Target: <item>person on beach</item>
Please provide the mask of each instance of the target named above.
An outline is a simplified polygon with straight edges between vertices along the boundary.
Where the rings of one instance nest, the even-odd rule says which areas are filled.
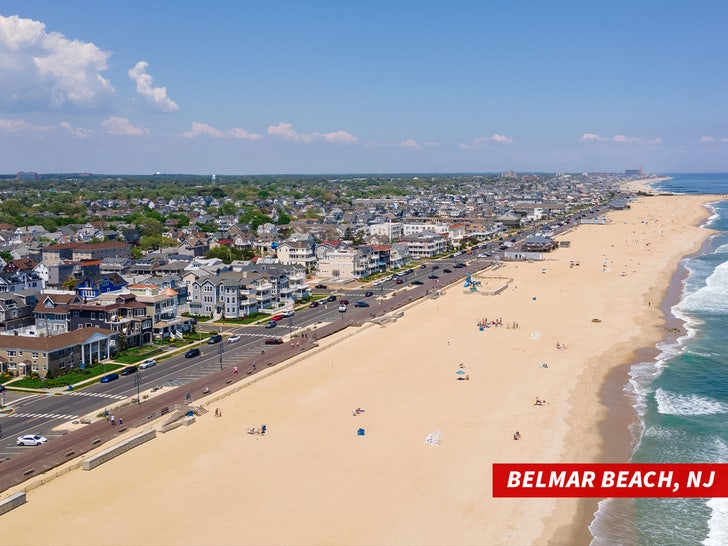
[[[516,431],[513,436],[514,440],[520,440],[521,438],[520,432],[518,431]]]

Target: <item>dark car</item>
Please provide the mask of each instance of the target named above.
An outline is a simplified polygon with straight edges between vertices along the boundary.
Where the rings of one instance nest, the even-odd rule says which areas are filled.
[[[422,285],[424,284],[423,281],[419,280],[414,280],[410,283],[413,285]]]
[[[427,267],[426,264],[421,264],[420,267],[420,269],[425,269]]]
[[[135,373],[137,373],[139,367],[135,366],[131,366],[123,369],[120,373],[120,375],[124,376],[129,375]]]
[[[347,299],[341,299],[340,302],[341,305],[349,305],[349,300]]]
[[[199,348],[193,348],[188,350],[185,354],[185,358],[191,358],[196,357],[201,355],[201,352]]]
[[[107,383],[118,379],[120,375],[116,373],[112,373],[102,377],[100,380],[101,383]]]
[[[439,269],[440,266],[438,265],[434,265],[433,264],[432,269],[435,270]]]
[[[277,324],[277,322],[273,321],[271,321],[267,323],[266,322],[265,327],[267,329],[274,328]]]
[[[453,266],[456,268],[465,268],[466,266],[466,264],[462,263],[457,263]]]
[[[365,293],[365,297],[369,297],[373,296],[373,292],[372,291],[368,291],[366,292]]]
[[[319,302],[317,301],[313,301],[315,302],[311,302],[309,306],[311,308],[315,308],[319,306]]]
[[[208,339],[207,343],[210,344],[214,344],[222,342],[223,338],[220,334],[215,334]]]
[[[452,273],[452,270],[448,268],[444,268],[446,269],[443,269],[443,273]]]
[[[279,337],[274,337],[272,338],[268,338],[263,342],[267,345],[279,345],[284,343],[283,339]]]
[[[314,286],[316,287],[314,288],[319,289],[324,289],[324,290],[328,288],[327,285],[321,284],[319,284]]]
[[[326,301],[331,302],[336,301],[337,298],[335,294],[334,296],[333,294],[327,297]]]
[[[403,284],[403,280],[401,278],[397,278],[395,282],[399,285],[399,284]]]
[[[439,278],[438,275],[432,274],[431,273],[428,277],[428,279],[437,279]]]
[[[355,307],[369,307],[369,303],[365,301],[359,301],[355,302]]]

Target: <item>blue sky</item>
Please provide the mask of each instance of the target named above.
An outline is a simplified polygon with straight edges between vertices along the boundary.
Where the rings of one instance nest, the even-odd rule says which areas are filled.
[[[0,8],[0,172],[188,173],[211,174],[548,171],[617,171],[642,166],[649,172],[728,172],[728,44],[723,26],[728,18],[728,2],[710,0],[690,5],[684,2],[492,1],[216,1],[99,1],[4,0]]]

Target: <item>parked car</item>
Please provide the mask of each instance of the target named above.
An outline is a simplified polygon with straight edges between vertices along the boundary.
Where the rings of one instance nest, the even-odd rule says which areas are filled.
[[[0,393],[2,393],[6,392],[6,387],[4,385],[0,384]]]
[[[265,327],[267,329],[274,328],[277,324],[277,322],[275,321],[271,321],[267,323],[266,322]]]
[[[412,285],[422,285],[424,284],[423,281],[419,280],[416,279],[411,282]]]
[[[440,266],[435,264],[435,265],[432,266],[432,269],[435,270],[439,269]]]
[[[309,308],[315,308],[319,306],[319,302],[317,301],[313,301],[309,306]]]
[[[395,283],[399,285],[402,284],[403,284],[403,280],[401,278],[397,278],[395,282]]]
[[[369,297],[373,296],[373,292],[372,291],[368,291],[366,292],[365,293],[365,297]]]
[[[452,273],[452,270],[448,268],[444,268],[446,269],[443,269],[443,273]]]
[[[316,287],[314,288],[318,289],[322,289],[324,290],[328,288],[327,285],[321,284],[319,284],[314,286]]]
[[[207,340],[208,345],[209,344],[215,344],[221,342],[223,339],[221,335],[220,334],[216,334],[212,336]]]
[[[100,380],[101,383],[107,383],[118,379],[120,375],[116,373],[112,373],[102,377]]]
[[[341,304],[340,306],[339,304],[338,311],[341,313],[343,313],[347,311],[347,306],[343,304]]]
[[[136,366],[131,366],[124,368],[120,373],[120,375],[124,376],[139,372],[138,371],[138,367]]]
[[[356,302],[355,303],[355,307],[368,307],[370,306],[368,302],[364,301],[358,301]]]
[[[234,336],[230,336],[227,341],[229,343],[234,343],[240,340],[241,339],[241,335],[232,335]]]
[[[273,321],[277,321],[276,322],[281,320],[285,317],[281,314],[278,314],[271,317],[272,322]]]
[[[337,297],[338,296],[331,294],[333,295],[329,295],[326,299],[326,301],[331,302],[336,301]]]
[[[466,264],[464,263],[457,263],[453,266],[456,268],[465,268],[466,266]]]
[[[295,315],[295,311],[293,310],[289,310],[282,313],[283,317],[286,318],[292,317]]]
[[[421,264],[420,267],[420,269],[424,269],[428,266],[425,264]]]
[[[139,366],[140,369],[146,369],[151,367],[156,366],[157,363],[155,359],[148,359],[143,361],[142,361]]]
[[[273,338],[268,338],[263,342],[267,345],[279,345],[284,343],[283,339],[279,337],[271,337]]]
[[[185,358],[191,358],[196,357],[201,355],[201,352],[199,348],[193,348],[188,350],[185,354]]]
[[[43,444],[47,442],[47,438],[43,436],[35,434],[28,434],[17,438],[16,445],[21,446],[35,446]]]

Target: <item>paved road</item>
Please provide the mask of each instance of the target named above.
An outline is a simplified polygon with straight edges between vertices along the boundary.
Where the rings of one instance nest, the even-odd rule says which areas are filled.
[[[254,354],[245,355],[251,348],[240,340],[240,355],[232,348],[239,344],[225,344],[223,354],[223,369],[219,370],[220,356],[217,345],[204,345],[200,366],[194,365],[193,369],[200,369],[203,373],[179,386],[170,383],[163,393],[142,402],[124,407],[116,417],[124,419],[124,427],[113,426],[103,419],[53,438],[45,445],[32,447],[14,447],[14,441],[18,434],[6,432],[2,444],[7,456],[0,457],[0,492],[43,472],[62,465],[71,459],[113,440],[122,430],[141,429],[177,405],[192,404],[203,396],[203,389],[208,387],[213,393],[264,369],[278,364],[317,346],[312,341],[329,336],[347,327],[357,327],[367,321],[394,311],[453,282],[461,282],[467,274],[487,267],[490,263],[467,256],[438,263],[442,269],[461,260],[470,259],[468,266],[448,274],[437,271],[440,279],[426,279],[432,272],[431,266],[407,276],[401,286],[391,281],[381,287],[380,293],[389,292],[385,299],[367,298],[371,307],[357,308],[351,295],[346,294],[351,303],[345,312],[338,315],[339,319],[325,323],[320,321],[324,314],[312,313],[306,318],[307,313],[296,313],[300,326],[316,324],[315,337],[302,340],[299,346],[286,343],[279,345],[262,345],[262,341],[256,341]],[[70,416],[74,408],[98,394],[102,394],[128,397],[136,391],[132,374],[109,384],[97,385],[74,395],[68,394],[63,397],[64,411],[58,419]],[[178,369],[173,367],[178,364],[180,372],[186,363],[178,358],[174,363],[165,362],[143,372],[152,384]],[[278,334],[279,328],[287,333],[287,329],[282,325],[268,330],[259,329],[265,336]],[[48,399],[48,403],[58,408],[58,397],[37,397]],[[412,285],[411,281],[418,277],[423,281],[423,285]],[[114,384],[113,391],[98,392]],[[237,365],[238,373],[232,374],[232,365]],[[11,418],[3,418],[4,429]],[[228,360],[228,354],[235,355],[233,361]],[[247,333],[260,333],[246,328]],[[107,403],[103,400],[98,406],[103,407]],[[371,290],[378,296],[377,288]]]

